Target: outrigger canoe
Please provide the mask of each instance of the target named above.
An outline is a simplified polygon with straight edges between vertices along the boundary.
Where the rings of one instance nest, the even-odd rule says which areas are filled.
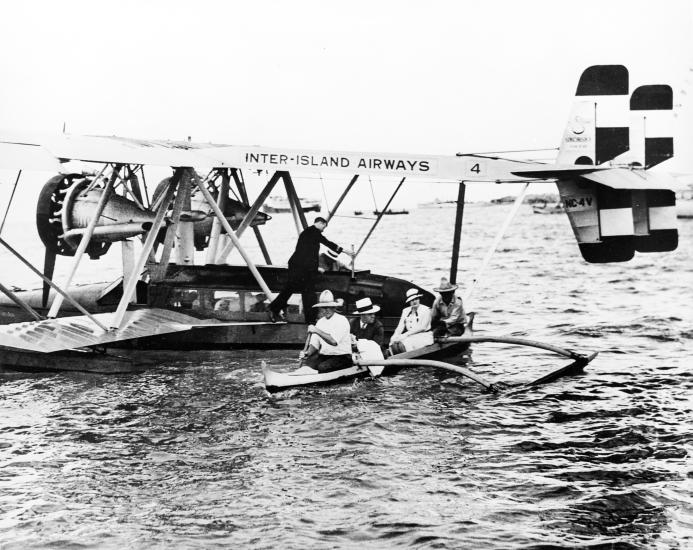
[[[375,366],[364,366],[355,364],[347,368],[329,372],[319,372],[309,367],[303,367],[290,372],[280,372],[272,370],[263,361],[262,370],[267,391],[273,393],[300,386],[317,385],[322,385],[340,382],[372,375],[379,376],[393,375],[401,370],[402,366],[386,365],[381,367]],[[441,342],[432,344],[419,349],[391,356],[391,359],[430,359],[436,357],[457,355],[469,347],[469,343],[451,342]],[[375,360],[383,358],[369,358],[360,353],[361,357],[354,360],[369,359]],[[382,362],[387,363],[387,359]]]
[[[296,387],[314,385],[325,385],[368,376],[386,376],[395,374],[401,370],[402,366],[396,365],[387,365],[381,354],[378,358],[365,348],[359,347],[360,354],[352,356],[355,363],[361,360],[382,361],[386,364],[382,366],[366,366],[355,364],[347,368],[328,372],[319,372],[309,367],[301,367],[296,370],[288,372],[280,372],[272,370],[263,361],[262,370],[267,391],[273,393]],[[450,342],[440,341],[424,347],[391,356],[389,359],[403,359],[407,360],[422,359],[432,359],[457,356],[469,347],[469,342]],[[472,335],[474,314],[470,312],[465,335]]]
[[[263,361],[262,368],[266,389],[272,393],[295,387],[328,384],[371,375],[375,376],[396,374],[401,368],[415,366],[425,366],[445,369],[467,377],[480,385],[487,391],[496,392],[502,385],[492,383],[465,367],[445,363],[434,359],[459,355],[473,343],[493,342],[537,348],[552,352],[572,360],[570,364],[523,385],[526,388],[552,382],[560,377],[579,373],[597,356],[596,352],[589,355],[584,355],[553,345],[514,337],[498,336],[474,336],[472,332],[473,314],[470,314],[467,330],[463,336],[442,338],[429,346],[384,358],[377,348],[377,357],[372,353],[373,348],[362,347],[359,340],[359,353],[353,354],[353,365],[344,369],[322,373],[308,367],[302,367],[291,372],[279,372],[271,370]],[[365,341],[374,346],[378,346],[373,342]]]

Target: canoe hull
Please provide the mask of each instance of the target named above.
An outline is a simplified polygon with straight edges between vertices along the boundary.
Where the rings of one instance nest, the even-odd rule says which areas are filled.
[[[263,363],[262,371],[267,392],[274,393],[293,388],[307,386],[316,386],[334,384],[365,377],[370,374],[367,367],[354,366],[326,373],[321,373],[305,369],[300,369],[290,372],[281,372],[273,371]],[[469,343],[434,343],[426,347],[392,356],[398,359],[435,359],[455,356],[468,349]],[[397,374],[403,367],[386,366],[379,376],[387,376]]]

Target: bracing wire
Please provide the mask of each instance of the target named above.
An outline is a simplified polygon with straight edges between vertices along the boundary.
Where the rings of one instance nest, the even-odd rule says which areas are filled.
[[[16,190],[22,171],[23,170],[19,170],[15,182],[4,216],[1,224],[0,225],[0,233],[1,235],[5,224]]]
[[[326,212],[330,212],[331,211],[326,193],[326,191],[323,178],[321,173],[319,173],[319,176],[323,194],[326,211]]]
[[[369,183],[373,199],[374,206],[374,210],[377,211],[378,211],[378,209],[375,195],[374,190],[371,179],[370,175],[369,174],[368,179]]]

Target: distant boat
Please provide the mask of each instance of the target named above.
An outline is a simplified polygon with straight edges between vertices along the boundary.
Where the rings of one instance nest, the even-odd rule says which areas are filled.
[[[676,202],[675,206],[677,219],[693,219],[693,188],[688,189],[682,190],[676,193]]]
[[[359,216],[363,214],[364,213],[360,210],[355,210],[354,212],[354,216],[355,215]]]
[[[534,204],[532,207],[533,213],[538,214],[560,214],[565,212],[562,202],[556,202],[550,206],[545,200],[542,204]]]
[[[418,208],[435,208],[454,207],[458,204],[456,200],[441,200],[437,198],[430,202],[419,203]]]
[[[384,216],[385,215],[400,215],[409,214],[409,211],[404,209],[397,210],[387,209],[386,211],[382,212]],[[381,211],[377,210],[374,210],[373,213],[376,216],[381,214]]]
[[[693,200],[677,200],[675,205],[677,218],[682,219],[693,219]]]
[[[263,211],[266,213],[287,213],[291,212],[291,207],[287,197],[279,196],[270,196],[267,201],[263,206]],[[321,209],[321,201],[313,200],[299,197],[299,201],[303,212],[308,212],[312,211],[319,212]]]
[[[515,201],[516,197],[512,196],[505,196],[499,198],[491,199],[490,202],[492,204],[501,204],[512,203]]]

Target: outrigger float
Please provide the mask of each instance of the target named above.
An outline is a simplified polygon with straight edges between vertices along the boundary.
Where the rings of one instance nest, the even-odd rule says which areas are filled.
[[[40,193],[36,214],[37,229],[45,248],[43,271],[35,267],[0,234],[0,244],[43,281],[44,289],[23,292],[0,283],[0,355],[0,365],[32,370],[55,369],[121,372],[128,367],[103,355],[112,348],[155,349],[194,349],[301,348],[307,326],[299,295],[292,297],[286,323],[270,323],[262,310],[287,279],[287,268],[273,263],[260,230],[272,220],[260,211],[275,187],[282,182],[298,234],[308,226],[291,174],[295,172],[346,174],[351,178],[326,217],[329,222],[361,175],[397,178],[398,184],[354,253],[358,257],[406,180],[447,181],[458,185],[457,208],[453,231],[449,281],[456,283],[466,182],[517,183],[522,188],[477,273],[466,283],[465,306],[532,181],[555,181],[583,257],[589,263],[627,261],[637,252],[665,252],[677,248],[675,197],[667,174],[648,170],[673,156],[673,139],[636,134],[629,142],[629,127],[605,128],[597,126],[600,99],[630,101],[631,121],[640,132],[645,115],[672,116],[672,88],[660,84],[636,87],[629,98],[628,72],[622,65],[589,67],[582,75],[556,164],[512,160],[486,154],[443,156],[294,150],[92,136],[63,135],[53,140],[0,137],[0,169],[18,169],[15,191],[23,170],[55,171],[60,174],[47,182]],[[355,316],[355,301],[367,296],[380,306],[387,337],[394,329],[408,288],[420,288],[423,305],[432,305],[434,294],[408,281],[356,268],[352,266],[328,267],[316,283],[317,290],[328,289],[344,301],[344,315]],[[73,287],[74,277],[85,255],[96,261],[116,243],[121,243],[122,276],[113,283]],[[173,172],[150,195],[145,179],[144,166],[169,166]],[[251,203],[242,170],[271,175]],[[257,265],[240,242],[247,229],[255,234],[265,265]],[[465,340],[436,343],[437,349],[460,349],[490,339],[467,335]],[[71,257],[69,273],[60,285],[53,280],[57,256]],[[226,265],[227,257],[237,249],[244,265]],[[418,355],[389,360],[428,361],[426,349]],[[91,350],[90,355],[65,353],[71,350]],[[5,215],[12,209],[13,190]],[[640,139],[642,147],[628,149]]]

